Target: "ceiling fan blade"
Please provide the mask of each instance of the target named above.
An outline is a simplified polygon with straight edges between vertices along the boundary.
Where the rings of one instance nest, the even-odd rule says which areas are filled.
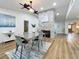
[[[46,10],[40,11],[37,13],[41,13],[49,11],[56,10],[53,8],[51,8]]]
[[[23,9],[24,9],[24,7],[20,8]]]
[[[21,3],[18,3],[23,6],[25,6]]]

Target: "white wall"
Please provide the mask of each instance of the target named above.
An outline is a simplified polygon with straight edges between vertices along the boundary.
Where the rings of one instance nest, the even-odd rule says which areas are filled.
[[[37,36],[38,32],[37,34],[38,24],[38,18],[32,15],[26,14],[23,16],[24,20],[27,20],[29,23],[28,28],[29,26],[28,31],[30,33],[31,33],[35,32]],[[36,27],[34,28],[30,25],[32,24],[36,24]]]
[[[78,22],[78,20],[66,20],[64,25],[64,22],[55,22],[55,32],[58,34],[65,33],[63,34],[68,34],[68,25],[73,22],[77,22],[76,21]]]
[[[22,35],[24,31],[24,20],[30,21],[29,22],[29,26],[28,24],[29,30],[29,32],[32,33],[33,29],[31,25],[33,22],[33,24],[37,24],[37,26],[36,27],[38,26],[38,21],[36,17],[32,15],[25,13],[27,14],[20,12],[14,11],[0,8],[0,13],[1,13],[14,16],[16,17],[16,27],[13,28],[9,27],[5,28],[4,26],[4,28],[0,28],[0,33],[9,32],[11,30],[16,34],[21,34]],[[37,29],[37,27],[36,29],[35,27],[35,32]]]
[[[68,25],[70,22],[71,21],[66,21],[65,24],[65,34],[68,34]]]

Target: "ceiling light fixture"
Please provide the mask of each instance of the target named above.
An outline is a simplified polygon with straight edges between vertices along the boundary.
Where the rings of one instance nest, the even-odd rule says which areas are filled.
[[[57,16],[61,14],[57,13],[56,16],[57,14]]]
[[[43,10],[45,8],[41,7],[40,9]]]
[[[45,12],[52,10],[54,9],[52,8],[44,10],[43,9],[45,8],[41,7],[41,9],[40,7],[41,11],[35,10],[32,6],[33,1],[31,0],[19,0],[21,1],[18,0],[19,4],[23,6],[22,7],[21,9],[26,9],[32,13],[35,14],[39,15],[37,14]],[[56,3],[53,4],[56,5]]]
[[[23,6],[22,9],[26,8],[27,10],[33,13],[38,14],[38,11],[34,10],[32,6],[32,1],[30,0],[24,3],[18,3]]]
[[[34,11],[34,10],[30,8],[29,11],[33,13]]]
[[[53,6],[56,6],[57,5],[55,1],[53,4]]]
[[[78,17],[79,19],[79,16],[77,16]]]

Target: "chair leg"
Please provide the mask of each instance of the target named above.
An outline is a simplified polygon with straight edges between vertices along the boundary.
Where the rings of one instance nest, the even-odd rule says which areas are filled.
[[[17,53],[19,45],[16,44],[16,48],[15,55]]]
[[[43,48],[43,41],[41,39],[41,45]]]
[[[39,40],[38,42],[38,52],[39,50]]]
[[[32,44],[32,48],[34,44],[34,43],[33,41]]]
[[[21,47],[20,59],[22,59],[22,55],[23,49],[23,44]]]
[[[24,43],[24,45],[24,50],[26,47]]]

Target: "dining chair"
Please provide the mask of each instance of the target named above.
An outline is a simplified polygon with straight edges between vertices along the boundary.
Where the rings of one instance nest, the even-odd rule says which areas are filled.
[[[24,38],[19,36],[15,36],[16,40],[15,39],[16,43],[16,48],[15,55],[17,53],[19,45],[20,47],[21,45],[21,48],[20,59],[22,59],[22,56],[23,48],[25,48],[25,45],[28,44],[28,41],[24,39]]]
[[[38,46],[38,52],[39,50],[39,43],[40,45],[39,40],[38,36],[37,36],[33,38],[32,41],[32,47],[35,45],[35,41]]]
[[[38,46],[38,51],[40,50],[39,46],[40,48],[40,42],[42,47],[43,45],[43,37],[42,33],[38,33],[40,34],[38,36],[34,36],[32,40],[33,40],[32,42],[32,46],[33,46],[35,41]]]

